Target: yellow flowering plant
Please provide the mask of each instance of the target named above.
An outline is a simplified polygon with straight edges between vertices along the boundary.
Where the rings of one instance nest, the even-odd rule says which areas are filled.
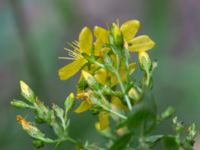
[[[31,89],[24,81],[20,81],[22,95],[27,101],[12,100],[11,103],[15,107],[33,110],[36,118],[34,124],[27,121],[21,115],[17,115],[17,120],[22,126],[23,130],[27,132],[29,136],[33,139],[33,144],[39,148],[46,144],[53,144],[58,145],[64,142],[70,142],[74,144],[77,149],[83,150],[146,150],[155,149],[162,145],[160,149],[175,150],[181,149],[192,150],[196,133],[195,123],[189,126],[184,126],[175,116],[172,121],[173,134],[166,134],[158,130],[158,128],[162,121],[173,116],[174,108],[168,107],[164,112],[158,112],[152,91],[153,80],[152,76],[154,70],[157,66],[157,62],[151,60],[148,51],[154,47],[155,43],[149,36],[145,35],[136,36],[140,25],[139,20],[128,20],[120,26],[118,22],[111,25],[107,30],[102,27],[95,26],[92,33],[91,28],[85,27],[80,32],[78,40],[69,44],[72,49],[65,48],[69,55],[65,57],[60,57],[60,59],[65,59],[73,61],[60,69],[59,68],[58,74],[61,80],[66,80],[80,71],[81,73],[80,78],[77,83],[77,89],[76,94],[70,93],[64,102],[63,108],[55,104],[51,108],[42,103]],[[77,140],[72,138],[69,133],[68,129],[70,125],[69,111],[76,113],[82,113],[88,110],[99,119],[94,125],[98,134],[100,134],[107,140],[104,146],[92,143]],[[52,128],[55,134],[55,138],[50,138],[37,127],[41,123],[45,123]],[[138,79],[134,74],[135,71],[139,71],[144,74]],[[137,60],[133,59],[131,56],[136,54]]]

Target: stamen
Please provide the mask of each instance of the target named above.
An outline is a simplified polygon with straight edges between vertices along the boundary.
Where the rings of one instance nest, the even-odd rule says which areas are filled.
[[[69,57],[58,57],[59,59],[72,60],[77,60],[75,58]]]

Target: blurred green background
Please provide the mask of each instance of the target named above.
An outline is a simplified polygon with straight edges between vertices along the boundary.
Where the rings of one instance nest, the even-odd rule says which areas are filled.
[[[158,60],[159,64],[154,76],[154,90],[160,111],[169,105],[176,107],[176,114],[186,123],[196,122],[198,127],[200,122],[200,91],[200,15],[200,0],[168,0],[164,1],[158,0],[80,0],[1,0],[0,3],[0,150],[34,150],[35,148],[31,145],[31,141],[15,120],[16,114],[23,114],[27,119],[32,120],[31,113],[15,109],[10,106],[10,101],[12,98],[21,99],[19,85],[19,80],[23,79],[31,86],[40,98],[48,104],[55,103],[61,104],[71,89],[78,78],[76,77],[67,81],[60,81],[57,74],[57,69],[67,63],[65,60],[58,60],[58,56],[66,56],[66,52],[63,49],[67,42],[77,39],[79,32],[83,26],[87,25],[92,28],[96,25],[104,26],[118,19],[122,22],[132,18],[139,19],[142,25],[139,34],[149,34],[157,43],[156,47],[150,52],[152,57]],[[98,141],[101,137],[96,135],[94,127],[94,117],[88,113],[85,113],[80,115],[72,114],[71,124],[72,122],[71,135],[80,139],[91,139],[92,142]],[[60,149],[73,149],[70,144],[61,145]],[[46,146],[42,149],[52,149],[52,146]],[[166,126],[162,128],[168,130]]]

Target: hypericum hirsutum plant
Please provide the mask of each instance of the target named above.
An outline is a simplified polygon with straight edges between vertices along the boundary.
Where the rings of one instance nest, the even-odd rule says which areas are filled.
[[[164,112],[158,112],[152,91],[153,83],[152,77],[154,69],[157,67],[157,62],[151,60],[148,51],[155,46],[154,41],[147,35],[136,36],[141,23],[137,20],[129,20],[120,26],[118,22],[111,25],[107,29],[97,26],[94,27],[93,32],[88,27],[84,27],[79,34],[78,40],[68,45],[72,48],[65,48],[68,54],[66,57],[59,57],[62,59],[71,60],[71,63],[59,69],[58,73],[61,80],[66,80],[70,78],[80,71],[81,75],[76,85],[77,88],[76,93],[71,92],[64,102],[62,107],[55,104],[50,107],[46,106],[35,94],[31,89],[24,81],[20,81],[21,91],[22,96],[27,100],[25,101],[15,100],[11,101],[12,105],[18,108],[24,108],[33,111],[35,118],[33,123],[28,122],[24,117],[18,114],[16,118],[23,129],[31,138],[34,145],[39,148],[46,144],[55,144],[56,146],[64,142],[70,142],[74,144],[77,149],[84,150],[145,150],[156,149],[177,150],[181,149],[192,150],[196,133],[195,124],[186,126],[175,117],[171,119],[171,126],[174,132],[167,134],[163,131],[158,130],[159,125],[166,119],[172,117],[174,112],[174,108],[168,107]],[[106,139],[104,145],[97,143],[90,143],[87,139],[83,141],[76,140],[69,133],[68,129],[70,125],[70,118],[69,114],[70,110],[76,113],[81,113],[88,111],[98,118],[94,126],[99,134]],[[48,137],[38,126],[43,123],[50,126],[55,134],[53,137]],[[141,72],[139,77],[133,74],[136,70]],[[138,58],[137,60],[133,57],[135,54]]]

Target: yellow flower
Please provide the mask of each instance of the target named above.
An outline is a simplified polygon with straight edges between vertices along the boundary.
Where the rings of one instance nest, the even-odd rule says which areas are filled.
[[[140,26],[140,22],[137,20],[131,20],[127,21],[121,25],[120,30],[122,33],[124,39],[125,45],[125,46],[129,51],[134,52],[138,52],[145,51],[149,50],[155,46],[155,42],[148,36],[146,35],[142,35],[135,37],[135,36],[137,33]]]
[[[136,52],[147,51],[154,47],[155,46],[155,42],[147,35],[142,35],[135,37],[137,33],[139,28],[140,28],[140,22],[137,20],[128,20],[119,27],[118,23],[113,23],[114,37],[115,38],[122,33],[124,40],[124,44],[127,49],[132,52]],[[105,41],[101,40],[100,41],[104,41],[103,42],[99,42],[99,41],[98,39],[96,44],[105,42],[106,43],[108,39],[108,35],[109,33],[106,29],[99,27],[98,26],[96,30],[97,30],[99,34],[98,34],[95,34],[99,36],[100,33],[101,37],[101,39],[105,39],[103,40]],[[102,46],[101,44],[100,47]]]
[[[91,50],[93,45],[93,38],[91,30],[87,27],[84,27],[81,31],[79,35],[79,41],[77,42],[72,43],[71,45],[73,49],[74,50],[66,49],[68,48],[64,49],[67,50],[70,57],[60,57],[60,58],[69,60],[73,60],[73,62],[65,66],[60,69],[59,69],[58,73],[61,80],[66,80],[76,74],[87,62],[87,60],[80,54],[85,53],[89,55],[91,54]]]

